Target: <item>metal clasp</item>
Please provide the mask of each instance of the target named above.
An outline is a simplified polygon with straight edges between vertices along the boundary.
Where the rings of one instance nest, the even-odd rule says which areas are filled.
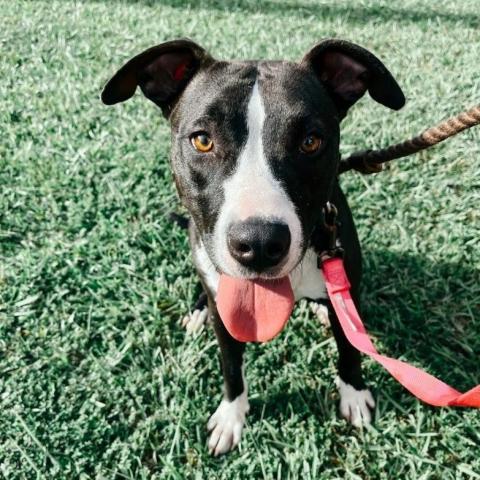
[[[344,251],[340,244],[338,237],[338,226],[337,217],[338,211],[334,204],[328,201],[323,209],[323,230],[328,234],[327,241],[328,248],[319,254],[319,269],[321,266],[321,262],[329,258],[338,257],[343,257]]]

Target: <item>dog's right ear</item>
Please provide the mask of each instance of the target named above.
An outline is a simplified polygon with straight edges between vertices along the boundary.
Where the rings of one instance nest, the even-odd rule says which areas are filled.
[[[182,39],[163,43],[148,49],[133,58],[117,71],[104,88],[100,99],[107,105],[112,105],[116,103],[125,101],[132,97],[139,85],[145,96],[161,108],[164,116],[168,118],[177,100],[181,93],[200,67],[214,61],[202,47],[187,39]]]

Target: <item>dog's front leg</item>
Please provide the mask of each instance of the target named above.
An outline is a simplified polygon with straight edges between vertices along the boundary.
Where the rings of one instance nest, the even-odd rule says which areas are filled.
[[[220,348],[222,369],[224,380],[224,397],[216,411],[210,418],[207,425],[210,435],[208,442],[209,451],[216,456],[227,452],[235,447],[240,441],[246,415],[249,409],[247,384],[244,377],[243,356],[245,344],[237,341],[228,333],[219,316],[214,301],[209,301],[209,309],[211,318]]]
[[[372,419],[371,409],[376,405],[370,390],[366,387],[362,374],[360,353],[349,343],[342,329],[336,314],[331,303],[329,301],[327,305],[331,327],[336,341],[338,352],[338,371],[337,386],[340,396],[340,412],[343,417],[356,427],[370,424]]]
[[[360,353],[349,343],[341,327],[338,319],[330,301],[323,301],[319,300],[314,303],[318,306],[312,309],[324,324],[324,310],[318,307],[322,306],[326,306],[328,313],[328,320],[331,326],[334,337],[336,341],[338,352],[338,369],[337,386],[340,396],[340,412],[343,417],[356,427],[370,424],[372,419],[371,409],[376,405],[369,389],[367,389],[362,374]]]

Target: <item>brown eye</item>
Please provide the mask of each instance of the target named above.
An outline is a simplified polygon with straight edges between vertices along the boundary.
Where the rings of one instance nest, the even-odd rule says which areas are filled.
[[[213,148],[213,142],[207,133],[203,132],[199,132],[201,133],[194,134],[191,138],[192,144],[197,151],[204,153],[210,152]]]
[[[300,150],[304,153],[308,154],[312,154],[318,151],[322,143],[322,141],[320,137],[314,134],[308,134],[303,140],[300,146]]]

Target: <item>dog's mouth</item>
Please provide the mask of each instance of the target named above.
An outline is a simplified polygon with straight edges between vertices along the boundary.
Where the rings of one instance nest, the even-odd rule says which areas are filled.
[[[260,240],[256,242],[251,241],[233,242],[223,241],[222,245],[229,247],[214,250],[215,266],[220,277],[216,293],[216,303],[220,317],[228,332],[237,340],[243,342],[266,342],[277,336],[287,323],[294,306],[294,296],[290,280],[290,275],[303,259],[306,249],[298,234],[294,236],[294,240],[290,243],[290,234],[287,242],[281,248],[275,248],[272,252],[268,247],[276,247],[277,235],[266,236],[263,231],[264,223],[259,222],[253,226],[258,227]],[[242,248],[244,242],[248,248]],[[250,235],[253,228],[247,231]],[[247,256],[242,255],[246,252]]]
[[[282,331],[292,312],[294,303],[294,297],[288,274],[280,278],[268,279],[258,278],[254,279],[236,278],[222,274],[219,283],[216,301],[219,314],[228,332],[237,340],[243,342],[266,342],[274,338]]]
[[[236,340],[243,342],[267,342],[273,339],[282,331],[291,315],[295,301],[290,279],[290,275],[301,263],[304,257],[306,249],[302,246],[298,254],[292,257],[286,257],[285,262],[275,268],[257,272],[243,268],[231,275],[224,270],[220,272],[220,277],[217,291],[216,302],[221,319],[227,330]]]

